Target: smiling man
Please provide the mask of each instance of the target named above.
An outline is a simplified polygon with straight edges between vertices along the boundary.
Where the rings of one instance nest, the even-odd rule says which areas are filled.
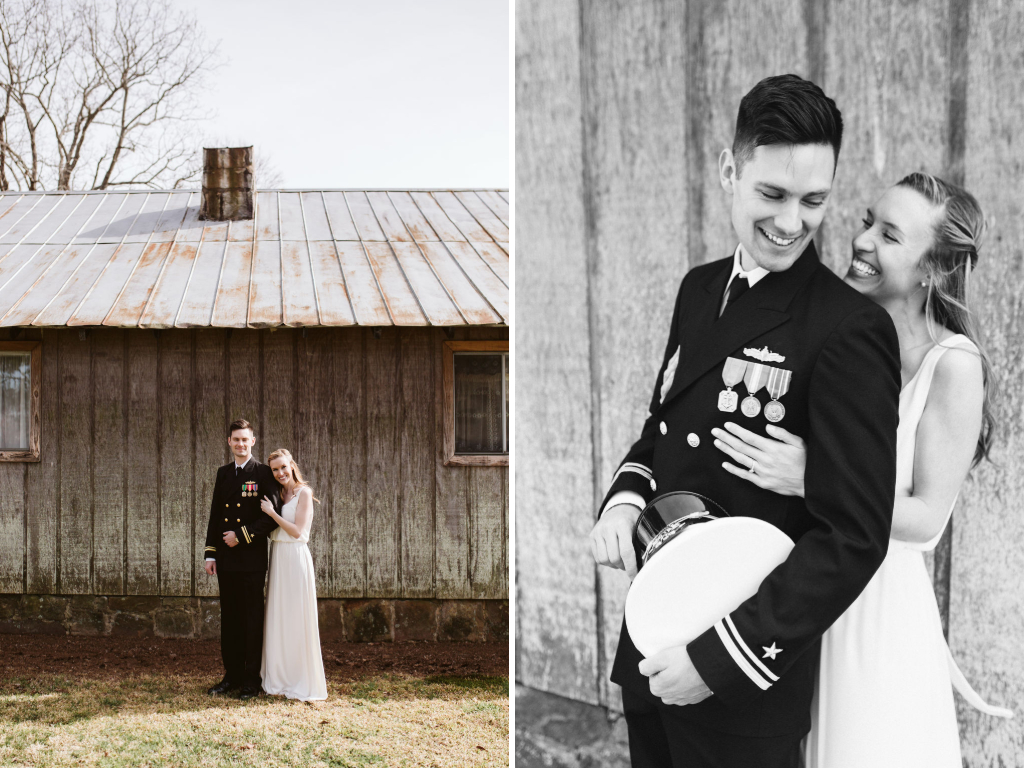
[[[221,612],[221,647],[226,676],[208,690],[209,695],[234,694],[244,700],[258,696],[262,688],[261,670],[265,604],[265,586],[268,563],[268,536],[278,525],[261,510],[260,501],[265,496],[269,497],[276,511],[280,510],[280,488],[269,467],[257,461],[252,455],[255,439],[254,430],[248,421],[240,419],[229,424],[228,445],[234,460],[219,468],[214,486],[204,553],[206,574],[218,577]]]
[[[630,532],[643,506],[660,494],[687,490],[708,496],[734,516],[753,516],[777,526],[796,543],[789,557],[764,580],[756,593],[693,640],[644,659],[623,626],[611,679],[621,685],[633,766],[758,766],[778,768],[800,765],[800,741],[810,728],[810,710],[821,635],[860,593],[886,555],[895,485],[895,445],[900,380],[898,342],[891,319],[883,309],[848,286],[820,263],[812,240],[825,215],[841,145],[843,120],[834,102],[814,84],[791,74],[763,79],[741,100],[733,146],[720,154],[720,180],[731,203],[732,224],[739,242],[729,257],[690,270],[680,285],[665,352],[643,430],[617,470],[590,538],[597,563],[637,573]],[[779,496],[727,473],[713,433],[731,422],[763,435],[775,423],[807,441],[805,498]],[[686,598],[686,584],[665,586],[666,600]]]

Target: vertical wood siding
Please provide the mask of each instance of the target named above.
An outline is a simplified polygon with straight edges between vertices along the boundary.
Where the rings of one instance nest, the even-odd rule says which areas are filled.
[[[596,574],[586,537],[593,523],[594,483],[592,371],[588,249],[584,191],[583,96],[580,54],[580,7],[576,0],[519,0],[516,13],[517,79],[517,214],[516,441],[517,598],[516,643],[517,675],[528,684],[585,701],[598,702],[600,667]],[[437,528],[452,540],[468,540],[469,532],[458,525],[464,518],[458,508],[443,510],[447,520]],[[456,477],[459,493],[468,495],[464,477]]]
[[[1024,671],[1017,647],[1024,633],[1018,575],[1024,567],[1018,544],[1024,537],[1021,410],[1022,266],[1024,259],[1024,153],[1017,129],[1024,102],[1019,83],[1024,11],[1012,4],[975,0],[931,0],[897,3],[744,0],[610,3],[521,0],[517,4],[517,424],[517,675],[526,684],[584,701],[618,705],[616,691],[605,681],[617,640],[626,581],[621,574],[595,571],[585,540],[613,471],[640,428],[651,394],[679,281],[690,267],[728,255],[736,241],[717,171],[720,149],[730,145],[739,98],[765,75],[793,72],[817,81],[843,110],[846,132],[830,207],[819,237],[823,261],[842,274],[849,266],[850,242],[865,208],[904,174],[920,169],[966,185],[985,209],[989,230],[976,277],[976,303],[1000,390],[996,462],[982,464],[964,489],[948,535],[933,558],[937,598],[948,617],[950,645],[977,689],[992,699],[1024,712]],[[971,765],[1019,764],[1024,758],[1024,731],[1004,721],[978,716],[960,704],[965,757]]]
[[[261,461],[276,447],[291,450],[319,500],[310,541],[321,597],[507,598],[507,467],[440,467],[440,430],[436,417],[443,332],[437,329],[384,328],[377,339],[369,329],[233,330],[203,329],[105,329],[28,331],[43,341],[41,462],[0,464],[0,593],[215,596],[217,582],[204,574],[202,555],[216,468],[230,460],[225,432],[231,420],[244,416],[256,424],[256,452]],[[453,329],[453,338],[509,338],[507,329]],[[463,532],[453,541],[435,528],[442,524]]]

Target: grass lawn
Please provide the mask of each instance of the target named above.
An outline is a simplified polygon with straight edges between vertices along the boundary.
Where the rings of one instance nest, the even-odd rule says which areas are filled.
[[[415,677],[403,674],[378,675],[358,681],[328,682],[329,699],[310,704],[263,696],[245,703],[230,699],[208,697],[204,690],[212,683],[207,675],[133,675],[119,680],[76,679],[58,674],[7,678],[0,681],[0,766],[102,766],[111,768],[217,766],[273,766],[392,767],[509,766],[509,693],[507,677]]]

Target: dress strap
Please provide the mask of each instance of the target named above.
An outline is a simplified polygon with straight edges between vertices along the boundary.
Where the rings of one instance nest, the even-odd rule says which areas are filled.
[[[948,665],[951,681],[954,687],[972,707],[987,715],[1009,719],[1014,717],[1013,710],[988,704],[972,687],[958,666],[947,644],[946,646]]]

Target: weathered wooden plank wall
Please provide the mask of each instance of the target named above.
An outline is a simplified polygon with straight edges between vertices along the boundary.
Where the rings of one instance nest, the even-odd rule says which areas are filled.
[[[717,171],[720,150],[731,142],[738,99],[763,76],[791,71],[819,82],[845,113],[846,133],[830,209],[819,240],[824,261],[839,272],[849,265],[850,241],[866,206],[904,173],[922,169],[968,185],[986,210],[992,227],[978,274],[978,304],[1001,390],[998,463],[983,465],[965,490],[949,535],[934,558],[937,596],[949,616],[951,646],[976,686],[987,696],[1024,711],[1024,670],[1015,651],[1023,635],[1017,574],[1024,565],[1014,543],[1024,539],[1021,409],[1021,301],[1015,288],[1022,280],[1021,170],[1024,158],[1016,133],[1023,104],[1017,84],[1024,50],[1024,13],[994,0],[928,0],[907,4],[805,0],[790,3],[695,0],[592,3],[570,0],[548,3],[517,1],[517,429],[517,676],[529,685],[579,699],[617,706],[617,692],[605,680],[617,639],[626,582],[620,573],[595,573],[585,539],[613,471],[641,425],[660,360],[677,283],[690,267],[727,255],[736,243]],[[1013,725],[961,711],[965,754],[970,765],[1018,764],[1024,759],[1024,734]]]
[[[977,272],[978,304],[983,335],[994,363],[999,391],[996,413],[998,431],[993,463],[983,463],[962,495],[962,501],[953,518],[953,543],[949,572],[950,594],[950,647],[967,676],[992,700],[1005,702],[1018,712],[1012,724],[996,723],[959,703],[958,714],[964,738],[965,766],[1024,765],[1024,677],[1019,653],[1024,635],[1021,578],[1024,568],[1024,470],[1024,360],[1020,354],[1024,340],[1024,212],[1024,147],[1017,127],[1024,112],[1024,93],[1019,86],[1024,56],[1024,7],[1015,3],[971,2],[968,25],[961,22],[965,51],[970,51],[966,71],[960,71],[962,98],[951,155],[960,154],[967,187],[978,194],[989,225]]]
[[[425,328],[387,328],[376,339],[370,329],[203,330],[30,329],[25,337],[43,340],[42,401],[42,462],[0,464],[0,593],[215,596],[217,583],[202,571],[202,553],[216,468],[230,460],[225,435],[229,421],[243,416],[256,424],[256,454],[262,461],[273,448],[289,447],[320,499],[310,540],[321,597],[444,598],[507,599],[507,467],[445,467],[440,464],[439,392],[443,330]],[[450,329],[454,339],[508,339],[507,328]]]
[[[591,525],[594,503],[593,418],[588,258],[585,213],[582,121],[584,117],[580,59],[580,10],[576,0],[519,0],[516,13],[517,125],[517,254],[516,403],[517,519],[516,564],[518,609],[516,627],[517,674],[532,685],[593,703],[599,698],[598,602],[595,598],[595,574],[585,537]]]

